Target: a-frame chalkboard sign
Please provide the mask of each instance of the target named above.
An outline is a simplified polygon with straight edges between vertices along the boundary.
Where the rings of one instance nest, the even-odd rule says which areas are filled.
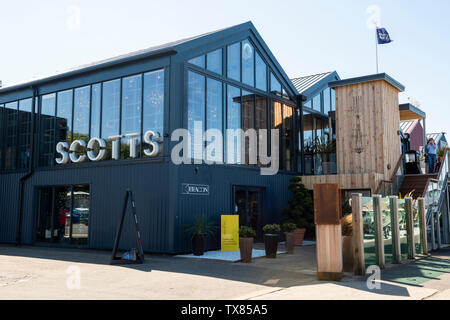
[[[131,189],[127,189],[121,217],[117,230],[113,249],[111,261],[110,265],[127,264],[140,264],[144,263],[144,256],[141,238],[136,211],[135,203]],[[131,207],[137,242],[137,247],[136,260],[127,260],[116,256],[119,244],[123,226],[124,220],[127,211],[128,205],[130,201]]]

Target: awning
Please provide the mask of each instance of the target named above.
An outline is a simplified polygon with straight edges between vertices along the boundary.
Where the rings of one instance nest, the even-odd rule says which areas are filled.
[[[426,113],[421,110],[413,105],[408,103],[404,104],[399,105],[400,116],[400,121],[417,120],[422,119],[426,119]]]

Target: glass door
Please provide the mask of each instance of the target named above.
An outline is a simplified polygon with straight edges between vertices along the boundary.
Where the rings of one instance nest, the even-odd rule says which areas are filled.
[[[263,188],[246,187],[234,186],[234,197],[233,202],[235,214],[239,215],[239,222],[240,226],[248,226],[254,229],[257,233],[256,240],[258,241],[262,241],[262,212],[263,192]]]
[[[88,244],[88,235],[90,196],[89,186],[83,185],[78,186],[65,186],[45,187],[37,189],[36,228],[36,242],[49,242],[57,244],[76,245],[84,246]]]

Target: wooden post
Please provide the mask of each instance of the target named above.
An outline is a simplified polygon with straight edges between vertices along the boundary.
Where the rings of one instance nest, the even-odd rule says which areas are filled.
[[[340,281],[343,275],[342,233],[342,228],[341,224],[342,220],[341,190],[339,184],[321,184],[319,185],[314,185],[314,213],[316,228],[316,242],[317,264],[317,276],[319,280],[325,280]]]
[[[376,231],[375,237],[376,241],[376,245],[377,261],[378,266],[383,269],[385,266],[384,242],[383,224],[382,201],[382,195],[373,195],[373,199],[376,227],[375,231]]]
[[[411,260],[415,259],[415,253],[414,232],[414,222],[413,211],[412,200],[414,200],[410,197],[407,197],[406,199],[405,197],[406,207],[407,231],[408,247],[408,259],[412,259]]]
[[[431,232],[431,240],[432,244],[431,245],[431,250],[434,251],[436,250],[436,246],[435,241],[436,243],[435,234],[435,214],[433,210],[431,208],[431,216],[430,220]]]
[[[365,268],[364,245],[364,233],[363,228],[362,205],[362,194],[352,194],[352,211],[353,249],[353,274],[361,276],[365,275]]]
[[[428,253],[427,235],[426,220],[426,216],[425,199],[423,198],[418,198],[419,221],[420,227],[420,235],[422,247],[422,251],[423,255]]]
[[[393,259],[394,264],[400,264],[401,262],[401,248],[400,233],[398,213],[398,197],[396,196],[391,196],[390,199],[391,224],[392,232]]]

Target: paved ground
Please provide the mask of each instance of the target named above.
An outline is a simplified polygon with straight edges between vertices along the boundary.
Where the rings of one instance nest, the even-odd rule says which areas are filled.
[[[177,258],[166,256],[147,256],[146,264],[135,266],[109,266],[110,252],[30,247],[0,246],[0,299],[225,299],[376,299],[450,299],[450,250],[444,250],[430,259],[411,264],[392,267],[383,272],[381,290],[368,290],[365,279],[348,277],[337,283],[316,281],[315,272],[315,247],[297,247],[294,255],[281,255],[275,260],[260,258],[249,264]],[[76,274],[80,273],[79,290]]]

